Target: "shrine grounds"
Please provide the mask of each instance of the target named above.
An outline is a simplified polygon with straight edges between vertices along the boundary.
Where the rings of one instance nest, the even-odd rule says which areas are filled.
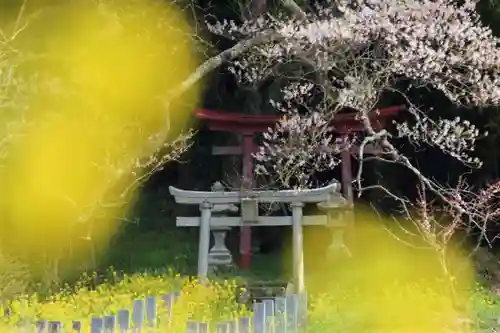
[[[238,305],[236,301],[237,283],[242,279],[282,279],[289,273],[284,259],[277,254],[254,256],[251,273],[234,272],[216,277],[208,287],[175,272],[180,272],[185,276],[194,275],[196,268],[196,258],[197,232],[175,227],[159,214],[163,201],[145,197],[148,204],[143,210],[139,205],[135,222],[128,224],[112,243],[109,251],[101,258],[95,273],[82,274],[65,284],[50,290],[40,285],[27,288],[7,306],[9,315],[0,319],[0,332],[13,331],[12,327],[21,320],[34,322],[40,318],[61,321],[64,327],[71,327],[72,320],[80,320],[86,332],[92,317],[114,314],[120,309],[131,309],[132,301],[150,296],[158,296],[180,290],[182,301],[175,306],[171,327],[164,332],[186,332],[186,321],[191,320],[205,322],[218,322],[249,315],[251,310]],[[449,299],[439,292],[439,288],[429,288],[429,283],[406,285],[390,284],[387,288],[370,292],[370,297],[354,282],[345,284],[333,279],[307,285],[309,294],[307,332],[382,332],[435,332],[428,327],[442,327],[441,332],[497,332],[500,320],[500,298],[485,282],[478,279],[471,287],[462,308],[452,314],[449,310]],[[5,279],[8,272],[1,270],[2,292],[6,291]],[[15,279],[8,280],[10,287],[23,279],[20,273]],[[400,308],[391,307],[387,304],[400,304]],[[388,328],[380,331],[380,327]]]

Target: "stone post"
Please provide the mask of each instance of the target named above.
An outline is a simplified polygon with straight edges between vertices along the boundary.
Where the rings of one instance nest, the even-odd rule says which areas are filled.
[[[209,203],[205,202],[200,205],[201,216],[200,229],[199,243],[198,256],[198,277],[203,279],[207,277],[208,271],[208,257],[210,241],[210,222],[213,205]]]
[[[292,245],[293,249],[293,266],[294,278],[295,292],[299,293],[303,292],[305,287],[304,276],[304,265],[303,242],[302,217],[303,213],[302,209],[304,205],[302,202],[294,202],[291,204],[292,212],[292,221],[293,243]]]

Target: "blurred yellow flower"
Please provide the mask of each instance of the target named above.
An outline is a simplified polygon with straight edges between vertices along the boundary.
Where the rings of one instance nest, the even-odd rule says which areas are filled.
[[[38,8],[40,13],[29,18],[26,28],[19,33],[12,45],[25,54],[34,55],[19,66],[18,72],[34,81],[35,90],[30,93],[27,116],[21,121],[20,137],[11,144],[0,172],[2,190],[0,196],[0,241],[7,249],[34,259],[54,259],[70,252],[76,262],[89,254],[88,240],[96,249],[103,248],[134,200],[137,183],[149,158],[188,127],[192,108],[198,100],[198,86],[194,87],[180,98],[169,101],[170,108],[165,109],[165,99],[197,66],[189,24],[180,11],[163,2],[151,0],[58,1],[56,5]]]

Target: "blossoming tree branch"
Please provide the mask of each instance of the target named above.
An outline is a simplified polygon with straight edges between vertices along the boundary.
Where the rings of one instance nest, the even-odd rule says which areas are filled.
[[[433,194],[449,212],[463,223],[485,230],[487,224],[499,211],[492,198],[500,191],[498,183],[476,191],[465,185],[453,187],[438,183],[424,174],[396,146],[394,139],[405,138],[415,145],[433,146],[470,167],[481,167],[481,161],[473,156],[475,142],[482,134],[472,123],[459,119],[431,119],[429,110],[420,107],[408,97],[407,92],[398,88],[398,83],[410,81],[413,86],[424,87],[440,92],[458,106],[487,106],[498,105],[500,101],[500,83],[499,72],[500,58],[499,39],[493,36],[489,28],[482,25],[475,10],[476,1],[466,0],[460,4],[447,0],[363,0],[350,3],[329,1],[323,6],[312,6],[311,10],[305,11],[292,1],[282,1],[288,11],[276,14],[266,13],[253,20],[247,20],[240,24],[229,20],[208,25],[211,32],[233,40],[236,45],[204,63],[184,84],[184,88],[197,80],[206,72],[226,62],[241,84],[258,87],[266,81],[279,79],[282,95],[270,101],[275,108],[283,114],[282,120],[265,134],[265,142],[260,152],[255,156],[259,163],[256,171],[262,174],[274,174],[284,187],[309,188],[314,172],[331,169],[340,163],[339,154],[345,147],[337,147],[329,125],[334,117],[347,108],[355,110],[364,127],[364,134],[349,139],[360,146],[360,164],[355,183],[360,195],[369,188],[378,187],[397,200],[408,216],[411,203],[382,185],[364,186],[363,177],[364,147],[373,141],[382,147],[383,155],[375,158],[381,161],[401,164],[415,174],[425,191]],[[377,130],[368,116],[375,110],[382,94],[397,94],[405,97],[407,111],[413,116],[413,121],[397,124],[393,133],[385,129]],[[443,234],[450,236],[449,230],[443,230]]]

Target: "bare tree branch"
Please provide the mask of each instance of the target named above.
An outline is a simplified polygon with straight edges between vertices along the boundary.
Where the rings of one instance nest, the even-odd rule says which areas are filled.
[[[166,100],[167,106],[169,101],[181,95],[196,84],[209,73],[227,62],[236,58],[253,47],[266,43],[275,42],[283,38],[283,36],[273,30],[268,30],[251,39],[241,41],[232,47],[207,60],[202,64],[172,92],[168,96]]]

